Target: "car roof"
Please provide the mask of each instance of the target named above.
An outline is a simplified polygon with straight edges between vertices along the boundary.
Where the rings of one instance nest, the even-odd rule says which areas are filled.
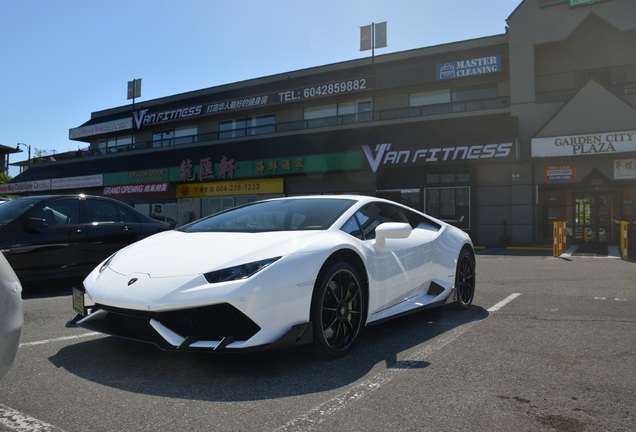
[[[270,199],[265,201],[288,200],[301,199],[331,199],[329,200],[338,199],[354,201],[364,204],[370,202],[382,202],[404,206],[397,202],[378,197],[364,195],[342,194],[336,195],[310,195],[294,196],[275,198]]]
[[[89,198],[87,197],[96,198],[107,198],[105,197],[95,195],[77,194],[53,194],[51,195],[29,195],[22,197],[21,197],[17,199],[24,198],[33,198],[42,199],[65,198],[69,198],[84,197]]]
[[[339,195],[305,195],[282,197],[269,199],[270,201],[277,200],[291,200],[298,199],[296,200],[309,199],[338,199],[360,201],[364,201],[383,200],[380,198],[375,197],[360,195],[350,195],[352,194],[343,195],[337,194]]]

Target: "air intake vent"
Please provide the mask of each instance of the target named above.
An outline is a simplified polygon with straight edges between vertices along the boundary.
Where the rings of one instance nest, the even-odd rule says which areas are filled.
[[[444,292],[444,288],[440,285],[435,282],[431,282],[427,294],[430,295],[436,296]]]

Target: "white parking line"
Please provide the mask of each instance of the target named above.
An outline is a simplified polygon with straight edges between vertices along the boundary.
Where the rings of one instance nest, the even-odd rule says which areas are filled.
[[[495,312],[502,308],[504,306],[512,301],[521,295],[521,293],[514,293],[509,296],[491,307],[491,308],[487,309],[488,312]]]
[[[0,427],[6,428],[10,431],[15,432],[30,432],[34,431],[41,432],[63,432],[63,430],[54,426],[27,415],[13,409],[4,405],[0,404]],[[20,348],[40,345],[89,337],[102,334],[97,332],[89,332],[78,335],[68,336],[24,343],[20,344]]]
[[[3,426],[9,429],[9,431],[22,432],[30,432],[34,431],[41,432],[63,432],[63,430],[22,413],[4,405],[0,404],[0,426]]]
[[[78,335],[55,338],[38,341],[22,343],[21,342],[20,347],[26,347],[40,345],[57,342],[89,337],[97,335],[101,335],[101,333],[95,332],[88,332],[90,333],[85,333]]]
[[[420,350],[414,353],[411,360],[398,362],[400,367],[390,367],[352,386],[341,394],[337,395],[278,428],[273,432],[299,431],[310,430],[325,421],[332,415],[346,407],[350,403],[361,399],[391,381],[397,374],[417,367],[427,358],[455,340],[482,319],[478,319],[455,328],[445,333],[443,337],[435,339]],[[495,312],[521,295],[520,293],[515,293],[491,307],[488,312]]]

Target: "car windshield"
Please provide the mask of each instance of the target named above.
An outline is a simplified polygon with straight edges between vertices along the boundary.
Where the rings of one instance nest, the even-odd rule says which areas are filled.
[[[326,230],[356,201],[348,199],[313,199],[291,199],[255,202],[204,218],[182,227],[178,230],[188,232],[256,232],[302,230]]]
[[[22,198],[8,201],[4,203],[0,206],[0,224],[5,224],[10,222],[15,219],[21,215],[26,211],[31,208],[36,204],[42,200],[38,198],[30,198],[26,197]]]

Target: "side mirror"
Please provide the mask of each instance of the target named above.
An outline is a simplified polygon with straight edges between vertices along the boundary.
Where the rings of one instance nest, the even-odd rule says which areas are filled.
[[[382,248],[386,248],[386,239],[397,239],[406,238],[410,235],[412,231],[412,227],[407,223],[388,222],[380,224],[375,230],[376,236],[376,246]]]
[[[47,228],[48,226],[45,219],[39,218],[29,218],[25,224],[24,228],[28,231],[33,232],[38,232],[43,230]]]

